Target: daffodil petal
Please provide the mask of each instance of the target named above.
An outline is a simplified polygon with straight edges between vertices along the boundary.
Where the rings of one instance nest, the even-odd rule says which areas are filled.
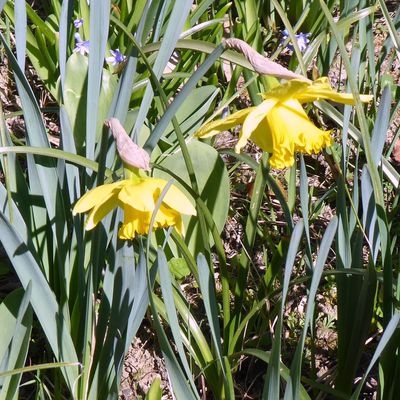
[[[267,117],[273,140],[273,152],[269,161],[272,168],[279,168],[290,167],[294,162],[294,153],[297,151],[308,154],[316,153],[325,147],[331,145],[332,139],[330,135],[330,131],[324,131],[316,127],[310,120],[299,102],[295,100],[291,100],[277,104]]]
[[[227,130],[243,123],[247,115],[251,112],[254,107],[250,107],[236,112],[220,120],[216,120],[204,125],[196,132],[194,136],[197,137],[206,138],[214,136],[222,131]]]
[[[184,194],[175,186],[171,185],[163,199],[163,203],[164,203],[171,208],[182,214],[189,215],[196,215],[196,209]]]
[[[149,233],[151,219],[160,195],[167,184],[165,180],[148,177],[133,176],[128,179],[114,183],[100,186],[90,191],[79,200],[74,208],[74,214],[91,210],[85,223],[86,230],[92,229],[112,210],[117,206],[124,208],[124,221],[119,230],[118,234],[121,239],[132,239],[137,235],[143,235]],[[154,229],[174,226],[181,235],[184,231],[181,214],[195,215],[196,211],[192,204],[179,189],[173,185],[170,186],[163,199],[154,219]]]
[[[282,102],[292,99],[298,100],[301,103],[312,102],[321,99],[327,99],[335,102],[352,105],[356,103],[353,95],[348,93],[339,93],[333,90],[327,77],[322,77],[313,82],[309,82],[297,79],[293,79],[285,83],[262,95],[264,99],[272,98]],[[361,101],[368,102],[372,100],[374,96],[366,95],[360,95]]]
[[[118,236],[122,239],[133,239],[137,234],[142,235],[149,233],[152,213],[139,211],[131,207],[127,206],[124,209],[124,222],[119,229]],[[156,214],[154,222],[154,229],[165,228],[173,226],[177,229],[178,233],[182,234],[184,229],[183,228],[182,218],[178,212],[165,206],[161,205]]]
[[[296,98],[309,87],[311,83],[307,81],[298,79],[292,79],[280,85],[273,88],[271,91],[261,94],[265,100],[270,99],[274,99],[280,102],[284,102],[290,99]]]
[[[90,230],[94,228],[103,218],[117,206],[117,200],[118,192],[113,192],[115,193],[111,193],[107,199],[93,207],[88,216],[85,222],[85,229]]]
[[[124,206],[124,221],[119,229],[118,234],[119,238],[126,240],[132,239],[138,234],[143,235],[148,233],[152,213],[139,211],[129,206]]]
[[[178,213],[172,209],[164,205],[160,205],[162,206],[159,208],[155,218],[155,223],[154,221],[155,228],[162,228],[170,226],[174,226],[176,223],[177,218],[180,214]]]
[[[270,153],[274,152],[273,151],[273,141],[272,134],[271,130],[267,121],[267,117],[265,117],[265,118],[257,127],[253,132],[251,136],[251,140],[259,147],[264,151]]]
[[[184,228],[182,219],[180,213],[176,212],[176,210],[169,207],[163,204],[162,204],[158,211],[156,215],[154,226],[156,228],[165,228],[169,226],[174,226],[177,231],[180,235],[184,235]]]
[[[76,215],[78,213],[82,213],[87,211],[107,200],[113,193],[123,186],[125,181],[124,180],[110,184],[107,184],[99,186],[89,191],[82,196],[75,205],[73,209],[73,215]]]
[[[122,203],[134,208],[139,211],[153,212],[153,211],[158,198],[166,185],[167,181],[155,178],[142,178],[139,183],[135,182],[122,188],[119,194],[118,198]],[[163,203],[180,213],[190,215],[196,215],[196,210],[187,198],[178,188],[173,185],[171,185],[163,198]]]
[[[155,185],[151,180],[145,179],[141,179],[137,181],[133,181],[129,184],[125,185],[121,190],[118,196],[118,200],[125,205],[128,205],[133,208],[139,211],[148,212],[152,212],[155,206],[155,195],[154,191],[158,189],[160,192],[159,185]]]
[[[183,236],[185,234],[185,230],[182,219],[180,215],[178,215],[176,219],[175,226],[175,228],[180,235]]]
[[[138,222],[138,220],[132,220],[125,224],[125,223],[121,225],[118,231],[118,237],[123,240],[131,240],[135,238],[137,230],[136,226]]]
[[[267,99],[257,106],[252,108],[251,112],[248,115],[245,120],[240,134],[239,139],[235,147],[235,150],[238,154],[242,148],[246,145],[247,141],[257,129],[261,122],[275,105],[277,100],[271,99]]]
[[[302,103],[308,102],[312,102],[321,99],[327,99],[336,102],[351,105],[355,105],[355,100],[353,95],[349,93],[339,93],[333,90],[328,80],[329,79],[325,77],[316,80],[307,86],[303,91],[298,93],[298,95],[294,96],[295,99]],[[372,100],[373,96],[367,95],[361,95],[360,97],[362,102],[368,102]]]

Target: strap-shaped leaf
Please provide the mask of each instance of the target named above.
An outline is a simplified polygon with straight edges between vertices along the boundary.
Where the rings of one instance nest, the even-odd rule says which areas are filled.
[[[287,400],[298,397],[300,388],[301,368],[304,348],[306,336],[311,323],[314,311],[316,294],[320,281],[325,263],[337,230],[337,217],[333,217],[326,230],[321,242],[317,259],[313,270],[312,277],[307,304],[307,308],[302,335],[296,349],[291,367],[290,379],[287,385],[284,399]]]
[[[12,326],[14,330],[8,352],[7,363],[3,361],[1,370],[12,370],[24,367],[28,350],[32,325],[32,309],[30,305],[31,295],[31,282],[29,282],[26,291],[20,290],[17,289],[18,297],[18,310],[13,310],[18,312],[15,321],[10,320],[8,321],[1,319],[3,323],[14,322]],[[22,375],[23,374],[17,374],[6,377],[2,383],[0,398],[9,399],[15,398],[18,394],[18,388]]]
[[[68,328],[69,324],[63,319],[61,307],[57,302],[54,295],[35,260],[22,239],[15,229],[9,222],[3,212],[0,212],[0,242],[2,242],[5,249],[24,288],[31,282],[32,288],[31,304],[39,321],[40,322],[55,356],[59,361],[78,362],[78,359],[75,350]],[[78,377],[78,372],[77,368],[64,368],[63,373],[69,388],[72,392],[75,382]]]
[[[28,172],[30,176],[31,192],[36,194],[44,199],[48,220],[51,221],[51,228],[53,232],[57,250],[56,255],[59,259],[61,266],[64,262],[68,263],[68,255],[65,249],[67,242],[67,232],[65,224],[61,224],[56,221],[66,221],[66,208],[60,191],[57,173],[54,161],[47,159],[38,159],[28,158]],[[23,72],[20,68],[4,36],[0,32],[0,39],[4,46],[11,66],[14,72],[15,79],[22,105],[27,131],[27,141],[29,145],[41,147],[50,147],[40,110],[31,88]],[[38,226],[43,226],[45,222],[43,215],[38,222]],[[40,216],[35,213],[34,217]]]
[[[172,54],[187,17],[192,5],[192,1],[185,1],[181,2],[179,7],[177,6],[173,7],[173,8],[168,21],[168,25],[164,35],[169,40],[163,40],[160,47],[153,69],[154,75],[158,78],[160,77]],[[154,94],[151,84],[149,83],[146,88],[145,93],[141,101],[141,104],[134,128],[135,133],[140,131],[140,129],[144,122],[150,107]],[[164,3],[167,5],[168,1]]]
[[[263,399],[272,399],[280,397],[280,378],[282,373],[280,364],[281,354],[281,344],[283,324],[283,319],[286,299],[289,289],[290,279],[297,254],[300,242],[304,232],[304,224],[301,219],[296,225],[293,231],[290,241],[288,251],[286,258],[284,273],[284,279],[283,283],[281,304],[279,317],[276,326],[270,357],[268,360],[268,368],[265,382],[263,390]]]
[[[90,41],[89,61],[88,70],[87,103],[87,113],[86,124],[86,157],[94,160],[96,140],[96,134],[99,104],[105,51],[108,35],[110,12],[110,0],[92,0],[90,10],[90,38],[85,38]]]

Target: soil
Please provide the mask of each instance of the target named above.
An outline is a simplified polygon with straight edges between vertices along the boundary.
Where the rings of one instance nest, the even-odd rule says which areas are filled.
[[[153,342],[154,338],[143,341],[140,337],[136,337],[125,358],[123,374],[121,380],[120,399],[124,400],[139,399],[145,396],[151,385],[156,377],[161,378],[161,387],[164,394],[163,399],[173,399],[169,394],[169,386],[168,375],[162,355],[157,350],[157,345]],[[140,336],[144,336],[142,327]],[[153,336],[149,331],[151,337]]]

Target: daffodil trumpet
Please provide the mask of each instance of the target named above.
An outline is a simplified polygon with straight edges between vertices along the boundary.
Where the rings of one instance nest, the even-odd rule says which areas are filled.
[[[293,79],[276,87],[269,92],[261,94],[264,99],[260,105],[241,110],[230,115],[224,119],[213,121],[203,126],[196,132],[195,136],[201,138],[211,137],[223,131],[234,127],[238,125],[242,125],[238,141],[235,147],[237,154],[246,144],[249,138],[263,150],[271,154],[269,161],[271,167],[280,169],[292,166],[294,162],[294,153],[299,152],[306,154],[314,154],[319,152],[324,148],[332,144],[331,132],[320,129],[313,124],[302,107],[303,103],[325,99],[344,104],[355,105],[355,100],[352,94],[335,92],[330,85],[328,79],[324,77],[313,82],[300,79]],[[361,101],[368,102],[372,100],[372,96],[366,95],[360,95]]]
[[[196,215],[196,210],[186,196],[176,186],[172,185],[167,190],[155,215],[153,226],[151,227],[151,219],[161,195],[168,182],[164,180],[147,176],[144,171],[149,169],[149,158],[146,152],[131,141],[129,137],[118,120],[114,119],[106,123],[111,129],[117,142],[117,148],[126,166],[125,171],[125,179],[109,184],[100,185],[84,194],[73,207],[73,214],[90,212],[85,223],[85,230],[92,230],[108,214],[118,206],[124,210],[124,219],[118,231],[119,239],[132,239],[139,235],[147,235],[152,228],[157,229],[173,226],[179,234],[184,235],[184,228],[181,215]],[[129,153],[133,148],[134,154]]]

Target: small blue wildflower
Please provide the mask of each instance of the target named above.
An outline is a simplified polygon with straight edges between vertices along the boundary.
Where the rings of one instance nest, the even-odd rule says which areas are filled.
[[[76,46],[73,51],[74,52],[79,53],[82,55],[88,54],[89,52],[89,48],[90,42],[88,41],[83,41],[80,36],[79,33],[75,33],[74,36],[76,42]]]
[[[83,24],[83,18],[78,18],[80,19],[75,19],[73,22],[76,29],[79,29]]]
[[[121,63],[125,61],[126,60],[126,56],[122,54],[118,48],[115,50],[110,50],[110,54],[111,52],[112,56],[106,58],[106,62],[111,63],[112,63],[112,66],[116,66],[116,65]]]
[[[226,118],[229,114],[229,107],[227,106],[225,106],[222,111],[221,117],[222,119]]]
[[[301,52],[303,52],[307,49],[309,41],[309,36],[311,36],[311,33],[298,33],[300,34],[295,34],[297,41],[298,46]],[[281,43],[283,43],[289,36],[288,32],[286,29],[282,31],[282,36]],[[289,43],[288,42],[287,47],[288,49],[293,51],[294,49],[293,45]]]

